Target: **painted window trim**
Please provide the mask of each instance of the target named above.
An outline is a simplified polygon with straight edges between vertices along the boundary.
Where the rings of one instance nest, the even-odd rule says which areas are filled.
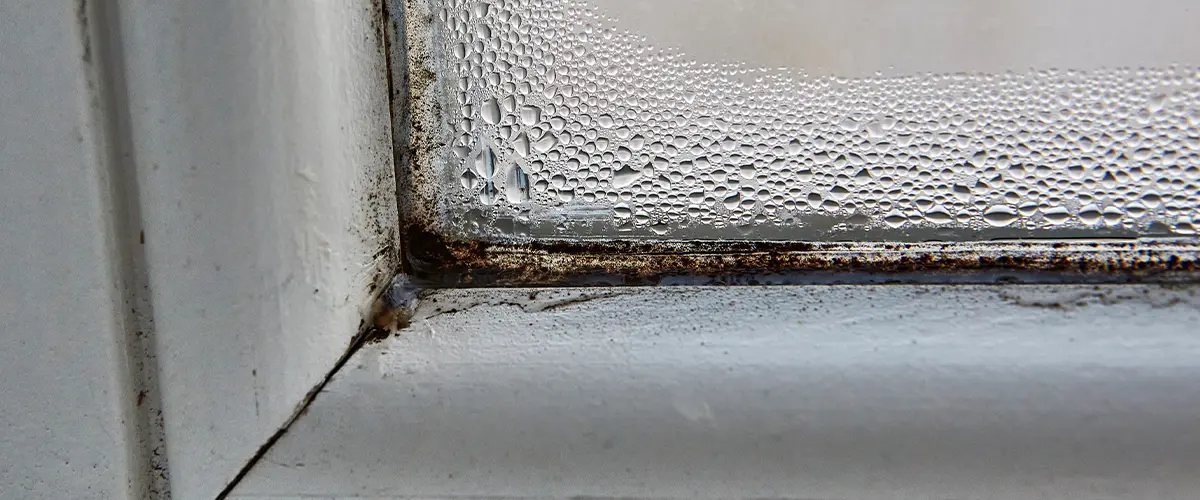
[[[382,4],[368,0],[216,2],[122,0],[113,2],[79,2],[79,23],[96,84],[86,90],[100,110],[105,164],[113,174],[116,240],[135,259],[121,277],[137,335],[145,349],[136,378],[137,408],[166,445],[142,450],[146,476],[168,476],[171,499],[210,499],[223,494],[298,414],[369,329],[374,303],[398,270],[397,218]],[[149,499],[163,491],[134,492]]]
[[[127,246],[139,268],[122,277],[132,303],[132,327],[150,338],[139,385],[158,388],[146,395],[142,411],[160,414],[173,499],[212,498],[234,483],[250,462],[285,429],[371,327],[376,299],[402,265],[430,280],[462,270],[450,285],[561,283],[602,269],[627,277],[621,284],[661,283],[663,276],[690,269],[714,249],[690,247],[663,253],[632,248],[637,258],[674,258],[647,275],[609,248],[596,251],[441,242],[410,224],[401,232],[395,184],[407,182],[403,167],[397,180],[395,166],[418,159],[404,133],[392,136],[393,113],[406,117],[408,107],[391,104],[421,101],[413,80],[420,52],[385,39],[415,17],[400,18],[400,0],[388,4],[366,0],[323,2],[258,1],[203,5],[181,1],[122,0],[115,2],[80,2],[85,54],[91,54],[96,86],[85,92],[99,103],[107,169],[126,196],[111,207],[118,245]],[[1131,267],[1102,244],[1098,253],[1124,277],[1158,276],[1164,262],[1193,266],[1197,256],[1173,261],[1153,252],[1149,265],[1130,259]],[[854,256],[792,248],[808,257],[827,255],[831,264]],[[981,271],[1014,269],[1004,252]],[[776,260],[779,252],[734,248],[736,253]],[[711,269],[717,275],[754,269],[745,263]],[[867,270],[892,279],[897,275],[884,267]],[[551,267],[573,251],[572,266]],[[920,257],[899,249],[897,259]],[[401,242],[407,242],[407,260],[400,257]],[[921,266],[905,268],[918,274],[930,270]]]
[[[858,285],[749,287],[640,287],[432,290],[424,296],[408,329],[362,348],[231,495],[240,500],[280,498],[872,498],[1193,498],[1200,480],[1193,472],[1200,461],[1200,435],[1194,431],[1200,394],[1194,360],[1200,349],[1194,326],[1200,315],[1197,288],[1148,285]]]

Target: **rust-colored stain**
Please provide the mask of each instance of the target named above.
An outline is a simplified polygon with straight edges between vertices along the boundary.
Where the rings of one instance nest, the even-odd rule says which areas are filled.
[[[442,145],[437,133],[442,112],[427,40],[409,34],[426,32],[433,22],[427,5],[418,0],[403,0],[404,12],[395,13],[399,40],[406,42],[402,58],[393,53],[393,110],[402,234],[403,272],[424,287],[709,284],[914,282],[931,283],[1059,282],[1200,282],[1200,240],[1019,241],[890,243],[695,241],[690,242],[549,240],[506,242],[454,239],[439,231],[434,156]]]

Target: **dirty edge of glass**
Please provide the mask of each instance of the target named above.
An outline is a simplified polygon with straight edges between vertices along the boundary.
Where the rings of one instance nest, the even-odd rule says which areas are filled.
[[[753,283],[1197,281],[1200,213],[1200,44],[1182,44],[1200,18],[1183,0],[1130,1],[1128,11],[1093,14],[1085,29],[1045,22],[968,31],[950,21],[979,22],[984,3],[894,2],[916,9],[926,25],[886,35],[895,42],[877,50],[835,37],[821,47],[770,24],[770,19],[840,18],[859,23],[871,1],[821,2],[682,0],[625,3],[618,0],[392,0],[390,53],[406,272],[427,286]],[[1047,19],[1082,23],[1087,0],[1020,1],[1007,8],[1029,4]],[[1080,69],[1011,70],[1016,56],[1053,69],[1082,61]],[[897,61],[887,72],[868,71],[876,61]],[[1096,47],[1112,49],[1110,60],[1095,60]],[[1113,23],[1125,23],[1124,36],[1111,35]],[[1174,21],[1153,26],[1147,16]]]

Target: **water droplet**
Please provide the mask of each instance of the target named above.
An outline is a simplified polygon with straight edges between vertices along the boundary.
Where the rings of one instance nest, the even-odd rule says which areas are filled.
[[[613,178],[612,183],[615,188],[624,188],[629,186],[638,181],[642,174],[641,170],[632,169],[628,164],[613,173]]]
[[[485,205],[491,205],[495,203],[498,193],[498,192],[493,183],[487,181],[479,194],[479,201]]]
[[[494,176],[495,168],[495,157],[493,151],[488,147],[483,147],[476,156],[474,162],[474,169],[476,173],[483,178],[485,182],[490,182]]]
[[[884,216],[883,220],[886,225],[891,228],[899,228],[908,222],[908,217],[898,211],[892,211]]]
[[[545,134],[535,142],[532,145],[533,150],[538,153],[544,154],[551,150],[558,142],[556,137],[552,134],[549,133]]]
[[[532,126],[538,124],[541,120],[541,109],[535,106],[526,106],[521,109],[520,118],[521,123],[526,126]]]
[[[935,206],[925,213],[925,219],[930,222],[936,224],[947,224],[953,220],[952,214],[943,207],[939,206]]]
[[[886,131],[882,121],[875,121],[868,124],[867,129],[869,137],[873,139],[878,139],[882,138],[886,136]]]
[[[528,176],[519,165],[514,164],[510,167],[505,184],[505,194],[508,201],[513,204],[520,204],[530,199],[530,188]]]
[[[504,98],[501,102],[502,107],[506,113],[513,113],[516,111],[517,105],[516,97],[511,95]]]
[[[490,6],[487,2],[475,2],[472,6],[472,12],[476,18],[483,18],[488,14]]]
[[[1054,225],[1060,225],[1068,221],[1071,215],[1069,211],[1064,207],[1053,207],[1042,210],[1043,217],[1050,223]]]
[[[1005,205],[998,205],[988,208],[983,215],[985,221],[989,224],[996,227],[1002,227],[1010,225],[1017,220],[1019,216],[1016,210],[1009,206]]]
[[[531,142],[526,132],[520,132],[512,142],[513,147],[517,154],[526,159],[531,153]]]
[[[481,107],[481,119],[486,123],[492,125],[499,124],[501,117],[501,113],[499,105],[496,100],[493,98],[485,101]]]
[[[465,170],[460,177],[460,183],[464,189],[474,191],[479,185],[480,181],[478,176],[470,170]]]
[[[1098,206],[1094,204],[1089,204],[1081,209],[1078,215],[1080,220],[1089,225],[1094,225],[1100,222],[1102,218],[1102,213]]]
[[[1115,206],[1109,206],[1102,211],[1104,222],[1108,225],[1117,225],[1124,218],[1125,213]]]

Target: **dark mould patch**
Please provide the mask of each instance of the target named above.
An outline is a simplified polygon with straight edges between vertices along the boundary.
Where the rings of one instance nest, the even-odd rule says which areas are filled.
[[[81,40],[81,60],[87,65],[92,64],[92,52],[91,33],[89,17],[88,0],[77,0],[75,8],[76,21],[82,35]]]
[[[836,243],[725,241],[683,242],[535,240],[521,244],[450,239],[411,220],[403,232],[404,268],[418,284],[429,287],[640,285],[697,284],[912,283],[1111,283],[1150,282],[1190,283],[1200,281],[1200,249],[1180,243],[1139,241],[940,243]]]
[[[552,311],[568,307],[582,304],[601,299],[613,298],[623,294],[609,292],[598,293],[568,297],[543,301],[521,306],[522,310],[526,312],[539,312]]]
[[[376,344],[390,337],[393,333],[407,328],[410,324],[412,317],[412,311],[407,306],[399,305],[391,305],[387,303],[386,299],[382,298],[376,303],[370,324],[365,325],[362,335],[364,344]]]
[[[367,291],[370,296],[378,296],[381,290],[393,277],[400,269],[402,262],[399,239],[396,230],[392,228],[387,228],[382,230],[377,243],[378,247],[372,259],[377,262],[367,285]]]
[[[389,116],[384,122],[388,140],[393,141],[383,147],[371,147],[372,157],[366,167],[359,167],[358,185],[363,187],[357,194],[354,220],[349,229],[366,248],[373,250],[370,268],[363,271],[368,273],[363,288],[370,297],[378,297],[383,288],[399,270],[403,260],[399,246],[398,210],[396,196],[398,191],[394,159],[396,130],[394,118]],[[368,28],[364,34],[366,44],[376,50],[384,64],[382,76],[388,80],[386,105],[395,107],[395,97],[392,93],[390,61],[388,0],[374,0],[363,6]],[[318,288],[313,293],[320,293]]]
[[[373,345],[378,344],[391,337],[392,334],[395,330],[385,328],[373,327],[367,331],[363,339],[364,345]]]
[[[395,133],[394,140],[397,199],[401,220],[401,249],[409,241],[421,241],[420,235],[405,235],[409,226],[405,221],[433,220],[435,203],[430,190],[421,188],[434,182],[433,157],[442,145],[437,132],[441,103],[436,89],[437,76],[432,68],[431,53],[427,40],[422,35],[432,28],[433,18],[428,5],[422,0],[387,0],[394,9],[387,13],[392,21],[394,39],[389,48],[393,91],[392,114]],[[411,273],[407,259],[401,259],[402,273]]]
[[[365,343],[370,344],[378,343],[410,325],[420,298],[420,291],[404,275],[397,276],[391,281],[387,290],[379,295],[372,307],[369,324],[365,321],[360,327]]]
[[[443,316],[461,313],[485,306],[505,306],[514,307],[525,313],[539,313],[556,311],[598,300],[622,296],[627,293],[608,291],[596,292],[585,289],[575,289],[575,291],[566,291],[558,290],[541,293],[535,290],[529,293],[526,299],[514,298],[502,294],[498,296],[488,291],[481,291],[477,294],[470,294],[447,301],[439,300],[438,294],[428,294],[420,309],[414,312],[414,321],[426,321]]]

